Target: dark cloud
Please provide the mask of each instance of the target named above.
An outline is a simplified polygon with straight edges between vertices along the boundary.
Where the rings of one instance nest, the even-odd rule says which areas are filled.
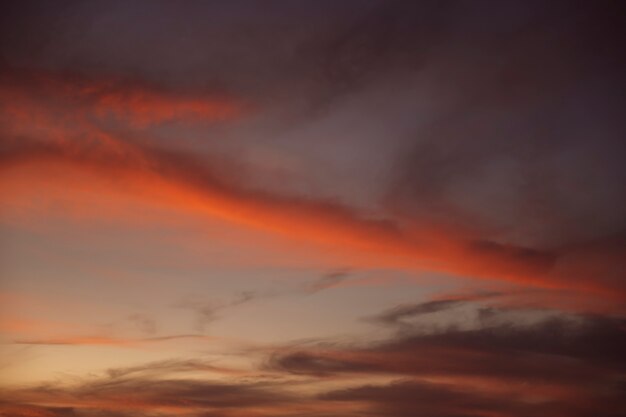
[[[314,347],[277,347],[263,371],[272,371],[270,379],[243,378],[226,383],[185,377],[187,373],[229,374],[237,371],[196,359],[175,359],[110,370],[105,377],[88,379],[73,387],[52,384],[6,392],[15,400],[2,405],[11,415],[22,416],[35,409],[42,417],[119,415],[149,415],[153,409],[185,410],[192,416],[228,416],[260,410],[262,416],[272,416],[278,410],[285,415],[303,415],[352,417],[357,415],[398,416],[430,415],[438,417],[466,417],[493,414],[510,417],[559,416],[591,417],[600,411],[603,416],[619,416],[623,406],[623,378],[626,373],[623,351],[626,347],[626,336],[623,319],[597,316],[553,314],[545,318],[542,312],[518,311],[518,317],[492,308],[491,313],[474,327],[453,326],[437,327],[426,330],[416,327],[412,334],[405,332],[386,340],[359,346],[328,343]],[[335,388],[313,397],[303,393],[297,394],[285,389],[294,385],[293,374],[303,379],[298,384],[316,384],[321,381],[350,381],[350,388]],[[362,379],[390,376],[402,379],[390,384],[373,382],[363,385]],[[351,410],[328,412],[331,403],[352,403]],[[74,405],[70,408],[59,407],[70,399]]]
[[[406,304],[397,306],[377,316],[371,318],[372,321],[387,325],[405,325],[404,320],[427,314],[439,312],[451,309],[466,303],[466,300],[448,299],[444,299],[442,300],[436,300],[415,304]]]
[[[620,7],[604,2],[594,5],[571,2],[558,2],[546,5],[535,2],[501,2],[491,10],[478,1],[451,27],[437,50],[442,56],[433,56],[427,63],[441,73],[441,88],[448,93],[449,100],[422,129],[416,129],[411,151],[397,166],[397,179],[389,194],[389,204],[407,215],[463,228],[468,235],[480,236],[477,241],[543,248],[599,238],[624,229],[623,217],[614,209],[624,205],[626,195],[619,185],[626,177],[620,160],[625,150],[621,136],[626,126],[614,109],[625,88],[617,68],[624,68],[616,48],[618,28],[614,15]],[[511,11],[508,19],[518,18],[518,22],[507,29],[495,27],[506,19],[489,20],[493,14]],[[514,256],[533,256],[536,262],[552,262],[550,252],[533,252],[529,250]],[[491,22],[479,29],[481,17]]]
[[[368,318],[370,321],[386,325],[411,325],[405,322],[406,319],[410,319],[424,315],[449,310],[459,306],[487,298],[497,297],[504,294],[499,292],[483,292],[483,293],[467,296],[459,296],[452,298],[445,298],[433,300],[412,304],[404,304],[396,306],[378,315]]]
[[[15,64],[78,69],[83,72],[130,73],[174,86],[204,86],[245,92],[256,97],[285,98],[289,88],[312,92],[311,88],[303,88],[302,79],[315,79],[321,50],[325,52],[328,35],[358,20],[377,5],[379,1],[335,3],[325,1],[323,5],[294,4],[282,1],[270,1],[263,7],[244,1],[224,3],[190,2],[183,6],[160,1],[136,3],[94,1],[86,5],[68,1],[52,7],[44,2],[34,3],[29,6],[13,5],[5,8],[2,50],[6,61]]]
[[[422,330],[414,327],[413,334],[401,333],[388,340],[367,346],[323,345],[308,348],[298,347],[277,352],[270,360],[268,367],[296,374],[326,379],[372,376],[394,376],[404,378],[388,385],[383,384],[357,385],[351,388],[334,390],[321,395],[319,400],[357,403],[373,415],[393,417],[423,415],[437,417],[500,415],[509,417],[536,416],[594,416],[599,412],[603,415],[620,416],[624,407],[624,387],[622,382],[626,369],[623,352],[626,347],[624,320],[597,316],[555,316],[530,319],[515,318],[491,308],[489,317],[479,322],[478,327],[465,328],[461,325]],[[420,314],[452,306],[453,304],[426,304],[416,305],[416,314]],[[399,318],[403,313],[398,309]]]
[[[416,303],[404,303],[393,307],[376,315],[363,318],[367,322],[388,326],[394,326],[398,330],[412,333],[418,325],[428,323],[440,323],[443,327],[450,319],[454,325],[456,318],[463,315],[470,323],[476,320],[484,324],[492,324],[505,317],[507,311],[513,314],[521,308],[528,309],[543,309],[547,311],[557,311],[561,309],[578,312],[591,310],[606,312],[600,308],[591,306],[587,307],[575,304],[590,298],[586,296],[567,290],[556,290],[527,287],[518,287],[500,291],[488,290],[472,291],[442,295],[430,300]]]
[[[373,411],[376,415],[385,416],[410,417],[418,415],[437,417],[452,417],[484,415],[490,413],[500,413],[504,415],[516,415],[509,412],[514,406],[504,398],[496,398],[465,391],[452,386],[414,382],[402,382],[384,386],[365,386],[328,393],[321,398],[336,401],[358,401],[373,404]]]
[[[415,329],[412,334],[402,333],[390,340],[367,347],[300,349],[278,353],[270,360],[270,367],[298,374],[327,375],[346,373],[367,373],[394,374],[427,377],[437,375],[492,378],[505,380],[551,382],[576,385],[583,377],[588,384],[594,381],[602,383],[617,377],[626,371],[622,352],[626,345],[626,337],[623,320],[597,316],[577,316],[567,317],[555,316],[524,324],[524,318],[509,317],[492,309],[489,317],[479,321],[478,327],[465,329],[460,324],[421,330]]]
[[[69,407],[49,407],[26,404],[14,403],[6,401],[0,401],[0,416],[5,417],[76,417],[78,416],[73,408]]]
[[[533,401],[532,396],[526,397],[513,389],[514,396],[497,392],[487,393],[451,384],[438,384],[406,381],[377,386],[371,385],[331,392],[321,397],[325,400],[360,402],[371,406],[370,412],[374,415],[384,417],[412,417],[419,415],[438,417],[468,417],[486,415],[500,415],[510,417],[543,416],[560,416],[591,417],[600,414],[608,416],[617,417],[622,415],[623,400],[621,398],[623,391],[618,386],[594,393],[577,397],[564,396],[561,398],[538,401]]]

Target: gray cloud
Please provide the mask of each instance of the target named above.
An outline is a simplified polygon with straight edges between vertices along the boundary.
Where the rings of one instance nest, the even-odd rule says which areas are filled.
[[[302,284],[297,284],[292,286],[284,285],[283,288],[264,290],[251,290],[241,291],[235,294],[231,299],[215,302],[206,302],[197,298],[187,299],[176,304],[174,306],[191,310],[194,314],[194,329],[200,332],[206,331],[208,325],[217,320],[226,312],[230,310],[249,303],[279,297],[306,296],[315,294],[322,291],[332,288],[350,277],[351,272],[344,269],[338,269],[327,273],[318,278]]]
[[[374,415],[388,417],[424,415],[440,417],[466,417],[490,414],[517,417],[555,415],[589,417],[597,415],[620,416],[624,407],[622,379],[626,373],[626,366],[622,352],[626,347],[626,336],[623,319],[591,315],[555,315],[526,321],[491,307],[488,320],[480,320],[477,327],[454,325],[425,329],[419,326],[382,341],[356,345],[324,344],[279,349],[270,359],[267,366],[271,369],[327,380],[341,378],[383,375],[397,378],[392,384],[374,383],[327,391],[319,396],[320,401],[346,402],[363,407]],[[425,314],[450,307],[455,304],[424,304],[415,305],[413,311],[399,311],[392,321],[406,314]],[[539,394],[543,401],[534,401]],[[533,312],[520,310],[524,314]]]
[[[519,319],[511,318],[492,308],[489,320],[480,322],[477,328],[466,328],[453,324],[440,328],[428,329],[414,328],[412,332],[403,332],[388,340],[363,347],[351,346],[314,349],[298,348],[277,354],[271,358],[269,366],[298,374],[308,374],[320,376],[347,373],[375,373],[426,377],[435,375],[488,377],[505,380],[550,381],[565,384],[578,384],[582,378],[589,383],[594,379],[599,383],[606,383],[626,371],[626,367],[621,352],[626,346],[626,335],[623,329],[623,320],[597,316],[557,316],[525,324]]]
[[[106,371],[111,379],[147,377],[161,377],[181,373],[199,371],[205,372],[226,373],[232,372],[227,368],[217,366],[208,361],[193,359],[172,359],[161,361],[123,368],[113,368]]]
[[[394,325],[405,324],[404,320],[421,316],[422,315],[444,311],[448,310],[461,305],[466,304],[469,300],[459,299],[442,299],[413,304],[405,304],[397,306],[374,317],[370,318],[370,320],[387,325]]]
[[[359,402],[371,405],[371,412],[380,417],[413,417],[417,415],[425,415],[435,417],[466,417],[493,414],[515,417],[553,415],[565,415],[579,417],[594,417],[600,411],[604,416],[620,417],[624,401],[620,398],[624,391],[618,386],[587,394],[581,397],[534,402],[521,397],[516,398],[496,393],[486,393],[476,392],[466,387],[456,386],[452,384],[432,384],[415,381],[400,381],[387,385],[371,385],[330,392],[321,397],[325,400]]]
[[[321,291],[327,289],[334,287],[340,283],[344,281],[350,277],[350,270],[338,270],[336,271],[332,271],[324,275],[318,279],[311,282],[303,286],[303,291],[306,293],[313,294]]]

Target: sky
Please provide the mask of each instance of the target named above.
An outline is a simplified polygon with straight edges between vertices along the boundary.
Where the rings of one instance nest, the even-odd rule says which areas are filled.
[[[0,8],[0,417],[626,417],[626,184],[624,11],[620,1],[502,0],[346,1],[3,1]]]

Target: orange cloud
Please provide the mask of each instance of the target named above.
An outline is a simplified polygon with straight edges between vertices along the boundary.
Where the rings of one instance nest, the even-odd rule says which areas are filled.
[[[156,124],[167,122],[219,122],[239,118],[247,112],[249,106],[223,93],[203,93],[177,92],[152,86],[141,82],[113,77],[103,77],[89,78],[72,74],[26,71],[5,71],[0,77],[0,96],[7,105],[2,106],[2,111],[13,129],[47,129],[49,133],[65,134],[69,130],[82,129],[84,125],[104,122],[111,117],[120,122],[129,124],[133,128],[143,128]]]
[[[125,119],[135,126],[144,127],[148,125],[162,122],[182,120],[195,121],[223,121],[239,117],[243,110],[240,104],[229,98],[219,98],[207,99],[178,97],[156,92],[151,90],[134,87],[130,88],[109,88],[105,86],[99,88],[90,87],[84,92],[89,97],[94,97],[97,114],[104,116],[111,114],[118,118]]]
[[[409,229],[391,221],[369,219],[355,211],[335,203],[285,196],[252,189],[217,175],[204,164],[189,156],[151,149],[112,134],[93,121],[109,112],[129,118],[130,125],[174,119],[187,121],[205,117],[215,120],[238,115],[232,104],[224,105],[202,98],[188,99],[113,81],[95,81],[38,75],[31,77],[43,85],[43,95],[54,101],[52,105],[29,87],[2,82],[0,94],[15,96],[16,106],[5,106],[0,113],[4,119],[17,118],[5,129],[1,143],[2,174],[26,167],[32,174],[46,178],[49,171],[86,172],[157,206],[172,207],[183,212],[215,217],[301,241],[317,244],[342,263],[358,267],[393,267],[421,271],[438,271],[475,278],[505,281],[546,288],[564,288],[581,292],[592,292],[618,304],[626,298],[626,292],[620,275],[626,258],[623,242],[596,242],[549,251],[518,247],[489,241],[469,240],[461,234],[444,228],[429,226]],[[38,131],[20,133],[35,135],[35,140],[15,140],[19,131],[34,126]],[[4,195],[11,195],[15,188],[10,179],[4,179],[0,185]]]
[[[43,175],[50,170],[84,171],[113,182],[134,195],[155,204],[194,214],[216,217],[290,238],[314,243],[326,248],[332,256],[346,264],[358,267],[395,267],[419,270],[439,271],[482,279],[500,280],[547,288],[561,288],[576,291],[589,291],[616,300],[624,299],[624,291],[619,280],[608,274],[597,276],[594,271],[618,270],[624,258],[617,256],[622,250],[617,246],[611,249],[617,255],[612,255],[599,244],[591,244],[576,249],[577,257],[572,256],[574,251],[553,254],[488,243],[480,244],[469,243],[435,230],[408,233],[391,223],[367,219],[344,207],[335,204],[270,194],[223,182],[199,168],[184,169],[185,160],[170,160],[167,155],[151,154],[147,149],[133,148],[140,157],[119,156],[106,150],[94,152],[61,147],[33,151],[28,158],[20,157],[22,168],[26,166],[36,175]],[[5,181],[1,186],[6,193],[13,186]],[[578,269],[573,266],[582,264],[586,267]],[[607,253],[593,257],[594,253]]]

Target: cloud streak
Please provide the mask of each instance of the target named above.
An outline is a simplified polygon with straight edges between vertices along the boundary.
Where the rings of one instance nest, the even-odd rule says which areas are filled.
[[[201,334],[179,334],[172,335],[138,338],[122,338],[102,336],[81,336],[63,337],[39,339],[17,339],[12,343],[23,345],[57,345],[80,346],[94,346],[133,347],[138,347],[145,344],[157,342],[165,342],[180,339],[196,339],[210,341],[216,340],[214,338]]]
[[[464,276],[510,281],[529,285],[599,292],[609,297],[623,297],[624,290],[619,272],[622,268],[624,247],[622,238],[602,239],[572,246],[556,252],[548,252],[489,242],[469,242],[439,230],[412,231],[403,229],[392,221],[369,220],[356,211],[335,203],[279,195],[251,189],[222,180],[191,157],[175,153],[153,150],[123,142],[126,150],[122,155],[115,149],[90,150],[82,146],[34,145],[18,145],[4,141],[5,171],[10,165],[35,163],[43,169],[48,163],[91,171],[103,176],[123,179],[127,187],[141,189],[141,194],[158,204],[170,205],[182,210],[217,217],[259,229],[333,248],[347,263],[359,267],[392,266],[448,272]]]

